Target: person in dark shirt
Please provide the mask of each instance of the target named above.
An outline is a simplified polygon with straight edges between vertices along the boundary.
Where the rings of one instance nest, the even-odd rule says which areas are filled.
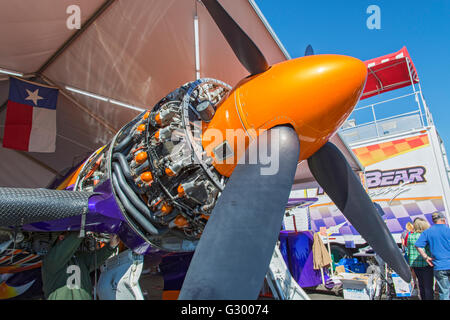
[[[419,253],[431,267],[434,267],[434,276],[438,285],[440,300],[449,300],[450,290],[450,229],[446,224],[445,214],[441,212],[437,212],[432,214],[432,218],[434,225],[422,233],[415,244]],[[428,244],[432,257],[429,256],[424,249]]]
[[[60,235],[48,253],[43,259],[42,264],[42,276],[44,296],[48,300],[92,300],[92,286],[90,274],[115,252],[115,250],[120,241],[116,235],[113,235],[109,243],[102,248],[93,252],[77,252],[83,240],[77,233],[73,232],[71,233],[64,233]]]

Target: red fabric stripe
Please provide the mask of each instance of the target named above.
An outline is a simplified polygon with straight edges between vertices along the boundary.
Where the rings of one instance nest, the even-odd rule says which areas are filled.
[[[32,127],[33,111],[33,107],[29,105],[20,104],[12,101],[8,101],[4,132],[3,143],[3,147],[8,148],[19,150],[27,151],[29,144],[30,134]]]

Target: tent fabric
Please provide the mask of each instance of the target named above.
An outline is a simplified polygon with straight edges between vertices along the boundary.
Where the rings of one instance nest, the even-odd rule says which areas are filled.
[[[24,154],[0,147],[0,158],[8,160],[0,162],[0,186],[13,187],[44,187],[100,147],[108,143],[117,130],[138,115],[139,111],[130,109],[68,91],[67,86],[117,100],[144,109],[149,109],[164,96],[181,85],[196,78],[194,16],[199,18],[200,76],[219,79],[232,86],[249,74],[241,65],[203,5],[197,0],[43,0],[38,1],[14,0],[0,3],[0,38],[2,45],[0,52],[0,68],[23,72],[30,78],[37,71],[42,72],[31,80],[59,87],[61,92],[58,99],[56,152],[51,154],[35,153]],[[287,56],[252,5],[253,1],[243,0],[220,0],[222,5],[255,42],[271,65],[286,60]],[[9,84],[8,77],[0,75],[0,139],[2,138],[5,113],[3,104],[6,100]],[[66,22],[70,15],[66,11],[71,4],[80,7],[82,28],[78,30],[68,29]],[[301,179],[312,181],[312,176],[307,168],[301,174]],[[337,139],[342,152],[349,152],[339,137]],[[67,41],[79,33],[75,40],[66,45]],[[352,167],[361,168],[354,161]],[[89,22],[86,28],[82,25]],[[34,164],[27,166],[30,161]]]
[[[413,83],[418,83],[419,79],[414,65],[406,47],[403,47],[402,49],[394,53],[368,60],[364,62],[368,69],[368,76],[365,88],[360,99],[365,99],[386,92],[402,88],[410,85]]]
[[[170,91],[194,79],[196,75],[195,70],[194,30],[193,17],[197,14],[199,22],[200,66],[200,75],[204,78],[208,77],[220,79],[232,86],[249,74],[239,62],[204,7],[195,1],[162,0],[146,0],[122,1],[118,0],[83,33],[81,38],[73,43],[56,62],[44,71],[44,75],[60,84],[67,85],[128,103],[145,109],[150,108]],[[247,1],[229,1],[222,1],[223,5],[263,51],[271,65],[286,59],[254,12]],[[121,127],[129,118],[124,121],[112,117],[116,116],[103,106],[93,106],[87,101],[83,102],[114,126]]]
[[[37,1],[17,0],[12,1],[2,1],[0,13],[0,37],[2,45],[0,51],[0,68],[28,73],[36,72],[55,51],[72,35],[77,31],[69,29],[66,25],[66,21],[69,16],[66,12],[67,7],[71,5],[78,5],[81,10],[81,23],[84,23],[100,6],[104,0],[41,0]]]
[[[0,147],[0,158],[7,160],[0,163],[0,185],[11,187],[46,187],[57,172],[61,174],[101,146],[109,142],[116,131],[136,116],[140,112],[64,90],[68,86],[101,95],[148,110],[160,99],[177,87],[195,79],[194,15],[198,15],[201,66],[200,75],[219,79],[233,86],[248,72],[242,67],[204,7],[196,0],[115,0],[50,64],[41,70],[44,77],[32,80],[57,86],[67,93],[58,99],[56,152],[51,154],[33,153],[24,154]],[[2,45],[0,52],[0,68],[29,74],[40,70],[77,30],[69,30],[65,24],[70,15],[66,11],[71,4],[80,7],[82,25],[108,1],[104,0],[43,0],[35,3],[25,0],[2,2],[0,13],[0,38]],[[283,61],[286,57],[247,0],[221,0],[222,4],[255,41],[271,64]],[[3,74],[0,78],[0,139],[2,138],[5,115],[5,108],[1,106],[7,99],[9,82]],[[35,160],[31,166],[17,164],[29,164],[31,157]],[[98,122],[92,115],[102,120]]]

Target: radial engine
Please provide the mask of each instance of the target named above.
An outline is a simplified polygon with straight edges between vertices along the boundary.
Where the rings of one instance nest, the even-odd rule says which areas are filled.
[[[201,79],[186,84],[175,90],[159,101],[151,110],[142,113],[120,130],[109,144],[92,155],[84,165],[75,184],[74,190],[83,191],[95,191],[95,187],[101,183],[110,180],[114,194],[124,216],[129,224],[143,239],[164,250],[179,251],[193,251],[200,237],[221,192],[225,186],[227,177],[221,175],[212,165],[213,159],[207,156],[202,145],[202,130],[212,118],[221,102],[231,90],[230,86],[220,81],[212,79]]]

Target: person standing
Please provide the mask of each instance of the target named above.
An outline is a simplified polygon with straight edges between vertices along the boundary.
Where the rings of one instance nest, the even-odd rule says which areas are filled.
[[[417,278],[418,286],[421,300],[434,300],[433,283],[434,278],[433,271],[433,267],[429,266],[425,259],[422,257],[415,246],[417,240],[425,230],[427,230],[430,226],[426,220],[422,218],[416,218],[413,225],[414,231],[408,235],[406,242],[407,259],[410,266],[413,272],[412,272]],[[430,253],[428,247],[426,247],[425,250],[429,255]]]
[[[450,300],[449,296],[450,294],[450,229],[446,224],[445,215],[441,212],[433,213],[432,218],[434,225],[422,233],[415,245],[418,251],[430,266],[434,267],[434,274],[438,287],[440,300]],[[432,256],[428,255],[424,249],[428,244]]]
[[[83,240],[76,232],[68,233],[66,232],[59,235],[56,241],[42,261],[42,276],[44,296],[48,300],[92,300],[92,292],[93,288],[91,282],[90,273],[102,264],[109,257],[113,254],[120,241],[116,235],[113,235],[109,243],[100,249],[90,253],[77,252]]]

